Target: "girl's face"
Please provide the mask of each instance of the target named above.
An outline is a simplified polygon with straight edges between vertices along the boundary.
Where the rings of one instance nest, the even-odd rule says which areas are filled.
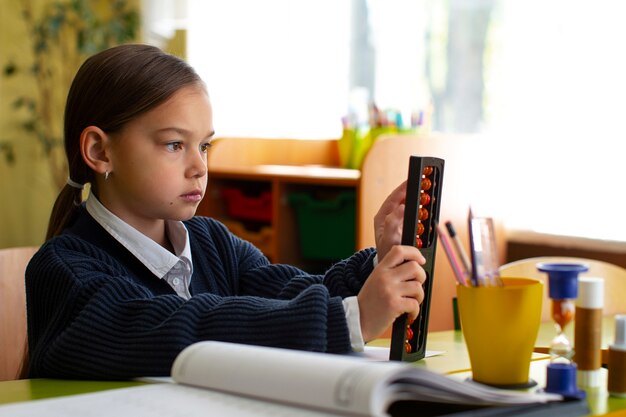
[[[117,216],[149,236],[155,236],[162,227],[164,219],[183,220],[192,218],[204,194],[207,183],[207,153],[213,133],[212,110],[207,93],[200,86],[189,86],[180,90],[164,103],[125,125],[122,130],[111,135],[109,154],[111,172],[108,179],[102,184],[99,197],[103,204]]]

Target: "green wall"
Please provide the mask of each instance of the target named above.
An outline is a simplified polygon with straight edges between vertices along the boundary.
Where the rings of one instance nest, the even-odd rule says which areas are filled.
[[[0,140],[10,141],[14,148],[15,162],[11,165],[4,159],[4,154],[0,154],[0,247],[37,245],[43,242],[49,215],[57,190],[53,183],[46,158],[34,139],[28,136],[19,125],[27,116],[25,111],[15,111],[12,104],[15,98],[25,93],[34,94],[34,83],[30,76],[18,74],[11,78],[0,77]],[[21,8],[19,0],[8,0],[0,4],[0,68],[4,69],[8,62],[27,65],[31,60],[28,35],[25,24],[21,19]]]
[[[21,124],[28,119],[29,113],[24,109],[15,110],[13,104],[18,96],[37,96],[35,79],[25,71],[20,71],[12,77],[0,76],[0,142],[8,143],[13,147],[15,159],[13,163],[6,162],[5,153],[0,152],[0,248],[19,246],[40,245],[44,240],[50,212],[60,186],[55,184],[50,165],[51,159],[46,156],[36,137],[22,129]],[[35,18],[42,15],[43,10],[52,6],[57,0],[5,0],[0,3],[0,70],[4,70],[8,63],[14,63],[18,67],[29,67],[34,62],[32,50],[32,40],[22,15],[23,7],[30,7]],[[65,59],[55,57],[51,63],[58,74],[62,74],[68,86],[80,62],[76,49],[70,49],[76,42],[73,37],[65,52]],[[53,129],[60,138],[65,99],[68,88],[59,83],[59,90],[53,90]],[[111,3],[107,0],[86,0],[96,16],[105,18],[111,15]],[[139,11],[140,0],[128,0],[129,6]],[[62,182],[67,175],[62,171],[56,170]],[[64,157],[59,146],[60,157],[64,161]]]

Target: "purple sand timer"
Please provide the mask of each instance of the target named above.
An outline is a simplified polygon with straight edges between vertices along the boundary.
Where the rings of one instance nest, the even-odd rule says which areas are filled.
[[[557,334],[553,339],[550,345],[550,362],[547,368],[547,382],[545,391],[559,394],[569,398],[584,398],[586,393],[576,387],[576,365],[572,360],[574,352],[570,341],[564,332],[567,325],[573,321],[575,312],[575,306],[574,302],[578,295],[578,277],[579,273],[588,271],[588,267],[584,264],[556,263],[537,263],[537,269],[548,274],[548,294],[551,301],[551,317],[555,324]]]

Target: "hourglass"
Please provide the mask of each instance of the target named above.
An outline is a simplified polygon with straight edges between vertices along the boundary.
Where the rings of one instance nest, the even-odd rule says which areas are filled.
[[[575,300],[578,295],[578,277],[579,273],[588,271],[588,267],[583,264],[555,263],[541,263],[537,265],[537,269],[548,274],[548,294],[551,301],[551,317],[555,324],[556,334],[550,345],[550,363],[547,370],[547,380],[546,391],[560,394],[570,398],[584,398],[585,392],[576,388],[576,366],[572,359],[574,353],[572,345],[565,332],[566,327],[573,321],[575,310]]]

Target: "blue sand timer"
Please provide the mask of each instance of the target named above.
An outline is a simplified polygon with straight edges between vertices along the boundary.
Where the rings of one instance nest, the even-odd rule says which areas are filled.
[[[575,306],[574,301],[578,295],[578,277],[579,273],[588,271],[588,267],[583,264],[555,263],[541,263],[537,265],[537,269],[548,274],[548,281],[549,297],[552,301],[551,316],[555,324],[557,333],[550,345],[550,363],[547,368],[547,380],[546,391],[559,394],[569,398],[584,398],[586,393],[576,387],[576,366],[571,359],[574,353],[571,343],[564,332],[567,325],[574,320]]]

